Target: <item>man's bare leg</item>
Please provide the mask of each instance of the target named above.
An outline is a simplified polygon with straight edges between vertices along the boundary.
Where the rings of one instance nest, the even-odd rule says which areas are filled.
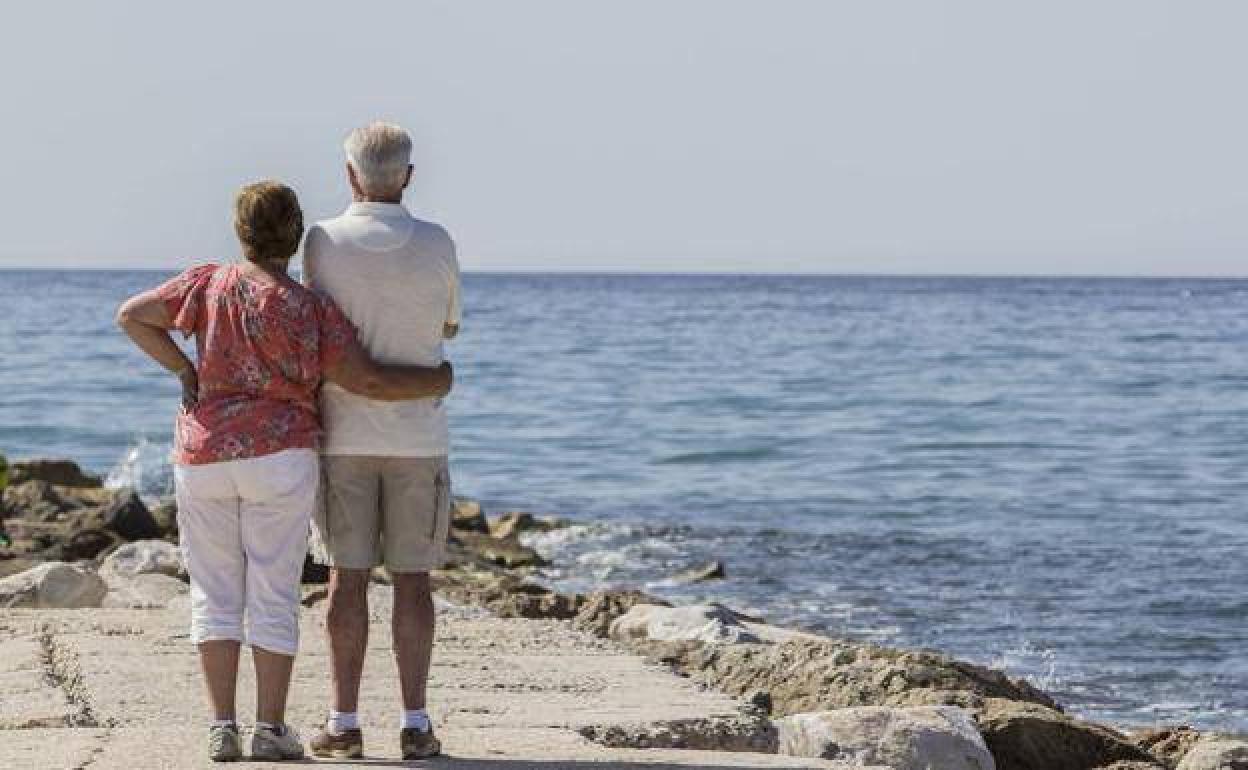
[[[367,648],[369,619],[367,595],[371,570],[333,568],[330,572],[327,624],[333,686],[333,710],[340,712],[356,712],[363,667]]]
[[[435,614],[428,573],[394,573],[392,577],[394,594],[392,628],[396,661],[398,666],[404,710],[411,711],[426,708],[426,687],[430,669],[435,627]]]

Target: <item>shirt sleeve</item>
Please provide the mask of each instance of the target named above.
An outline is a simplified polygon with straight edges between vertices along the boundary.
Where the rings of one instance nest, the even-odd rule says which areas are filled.
[[[318,293],[317,296],[321,306],[319,352],[321,371],[325,372],[341,361],[352,345],[356,343],[356,330],[335,302],[326,295]]]
[[[445,321],[447,325],[459,326],[461,322],[462,309],[461,274],[455,244],[451,240],[449,255],[449,297],[447,317]]]
[[[187,336],[194,334],[205,317],[205,296],[210,282],[217,269],[217,265],[204,265],[189,269],[155,289],[156,296],[163,301],[174,328]]]

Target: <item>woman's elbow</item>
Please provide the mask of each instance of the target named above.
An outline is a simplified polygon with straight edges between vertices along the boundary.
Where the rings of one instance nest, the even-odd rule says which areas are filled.
[[[124,329],[133,321],[131,303],[128,299],[118,307],[115,313],[114,320],[117,326]]]

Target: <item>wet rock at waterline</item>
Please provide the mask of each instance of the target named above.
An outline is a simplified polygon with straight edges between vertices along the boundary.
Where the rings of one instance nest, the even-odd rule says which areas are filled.
[[[683,570],[671,576],[670,580],[679,583],[693,583],[726,578],[726,572],[723,562],[717,560],[708,563]]]
[[[977,717],[979,729],[1001,770],[1093,770],[1121,761],[1153,762],[1154,758],[1145,750],[1131,743],[1126,736],[1106,727],[1081,721],[1053,709],[1037,704],[993,698],[987,700]]]

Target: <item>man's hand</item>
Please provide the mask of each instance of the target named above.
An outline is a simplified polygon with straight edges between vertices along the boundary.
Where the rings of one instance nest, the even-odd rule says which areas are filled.
[[[199,395],[199,385],[196,369],[192,366],[188,366],[181,370],[177,375],[182,387],[182,406],[186,411],[190,411],[198,403]]]

